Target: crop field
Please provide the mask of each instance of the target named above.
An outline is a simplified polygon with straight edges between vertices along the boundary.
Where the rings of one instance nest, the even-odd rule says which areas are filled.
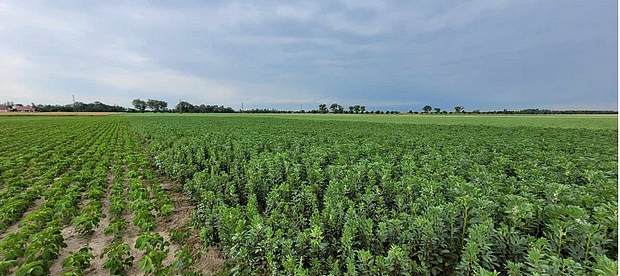
[[[618,267],[618,137],[617,116],[583,117],[489,116],[439,116],[207,115],[121,115],[98,117],[44,117],[30,116],[1,118],[0,166],[0,274],[25,275],[61,274],[74,275],[190,275],[218,273],[222,275],[616,275]]]
[[[5,153],[0,156],[0,260],[0,275],[12,274],[17,275],[137,275],[143,273],[151,275],[166,275],[174,273],[189,275],[200,270],[193,265],[193,259],[199,260],[180,228],[174,226],[182,216],[181,206],[175,209],[174,193],[164,190],[164,182],[155,175],[139,141],[132,133],[123,117],[36,117],[28,116],[1,119],[0,149]],[[202,257],[203,263],[214,263]]]

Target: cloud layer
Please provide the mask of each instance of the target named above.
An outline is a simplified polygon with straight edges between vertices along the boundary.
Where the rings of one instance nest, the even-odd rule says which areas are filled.
[[[177,1],[173,4],[157,4],[145,1],[8,1],[0,2],[0,87],[0,101],[68,104],[73,93],[79,101],[98,101],[129,106],[133,98],[156,98],[166,100],[171,107],[180,99],[195,103],[217,104],[250,108],[311,109],[321,103],[337,102],[345,106],[359,104],[377,109],[416,110],[427,104],[448,109],[460,104],[471,110],[538,108],[571,109],[617,109],[618,69],[618,46],[617,1],[500,1],[484,0],[462,1],[417,1],[410,3],[375,1],[208,1]]]

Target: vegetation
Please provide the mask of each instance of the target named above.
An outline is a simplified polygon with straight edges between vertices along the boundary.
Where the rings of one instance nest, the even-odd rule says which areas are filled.
[[[409,125],[316,119],[294,120],[265,116],[222,116],[180,117],[128,116],[132,128],[148,146],[160,171],[183,185],[186,193],[198,207],[193,217],[193,225],[200,228],[200,237],[205,246],[217,245],[228,255],[227,268],[232,275],[284,274],[309,275],[495,275],[499,274],[522,275],[597,275],[617,269],[618,240],[617,187],[617,128],[593,130],[574,128],[498,127],[478,125]]]
[[[117,105],[109,105],[98,101],[92,102],[94,103],[75,102],[75,104],[57,105],[42,104],[36,105],[32,104],[35,108],[36,112],[126,112],[128,109]]]
[[[151,268],[145,268],[147,275],[162,271],[176,272],[181,270],[171,264],[178,259],[171,256],[165,265],[164,260],[169,257],[162,255],[159,251],[166,252],[168,243],[156,231],[158,218],[170,216],[174,210],[173,202],[160,186],[139,142],[129,128],[128,122],[122,117],[46,117],[12,117],[0,120],[0,127],[10,135],[0,136],[0,150],[9,153],[0,157],[0,227],[0,275],[49,275],[54,264],[58,267],[56,273],[66,275],[90,275],[92,271],[91,261],[95,258],[105,259],[102,269],[106,269],[113,275],[123,275],[136,262],[149,263]],[[129,227],[137,228],[141,236],[158,235],[160,244],[156,252],[140,244],[128,244],[125,233]],[[67,233],[78,232],[86,241],[77,252],[67,251]],[[99,242],[110,240],[101,237],[111,235],[112,241],[96,252],[89,244],[98,234]],[[130,246],[143,251],[143,256],[132,256]],[[194,256],[186,249],[182,257],[186,260]],[[126,218],[131,214],[135,218],[130,225]],[[104,221],[108,213],[111,217]]]
[[[610,275],[618,270],[618,147],[617,116],[483,116],[265,115],[137,115],[98,117],[10,117],[0,120],[0,127],[11,135],[0,136],[0,158],[0,275],[90,275],[96,268],[117,276],[140,272],[149,275],[200,275],[193,246],[186,241],[199,238],[205,247],[218,246],[226,258],[224,275]],[[169,229],[161,229],[161,223],[175,214],[174,202],[158,180],[159,173],[177,182],[196,207],[190,225],[174,225]],[[78,233],[87,243],[73,246],[66,233]],[[105,241],[104,248],[93,249],[92,240]],[[126,238],[131,229],[134,239]]]

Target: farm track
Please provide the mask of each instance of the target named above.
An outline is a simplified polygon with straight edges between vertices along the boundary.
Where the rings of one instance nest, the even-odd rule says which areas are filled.
[[[191,267],[172,267],[179,260],[175,253],[185,248],[180,242],[170,242],[169,227],[178,226],[167,222],[172,220],[178,222],[174,204],[167,193],[161,189],[138,140],[131,133],[127,122],[121,117],[88,118],[22,118],[18,121],[0,121],[0,126],[7,128],[18,137],[32,137],[15,139],[1,138],[0,149],[9,151],[21,148],[30,153],[13,162],[7,158],[0,158],[0,202],[4,211],[0,226],[0,253],[0,275],[26,274],[31,275],[45,274],[58,275],[69,272],[78,275],[109,275],[112,269],[132,275],[171,272],[191,271]],[[130,255],[110,255],[110,252],[121,252],[118,245],[126,245]],[[128,260],[129,256],[134,259],[129,264],[110,264],[116,261]],[[150,263],[142,270],[140,265],[147,257]],[[75,262],[81,257],[85,257],[86,263]],[[158,238],[163,238],[161,243],[156,242]],[[159,260],[162,253],[165,257]]]

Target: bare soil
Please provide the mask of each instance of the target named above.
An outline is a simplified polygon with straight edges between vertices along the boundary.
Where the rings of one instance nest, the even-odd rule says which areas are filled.
[[[155,230],[168,240],[168,233],[170,229],[177,227],[189,228],[188,225],[195,208],[183,193],[181,187],[164,177],[159,177],[158,180],[162,189],[166,191],[173,201],[175,206],[173,214],[170,218],[163,218],[157,222],[158,228]],[[188,230],[190,235],[185,242],[188,247],[192,249],[192,255],[197,269],[202,271],[203,275],[212,275],[218,273],[222,270],[224,259],[220,251],[215,247],[210,247],[206,250],[204,250],[197,231]],[[171,242],[169,257],[166,261],[173,262],[169,260],[174,251],[181,246]]]
[[[59,275],[65,272],[61,264],[64,259],[69,256],[70,252],[75,252],[79,251],[82,247],[88,247],[88,242],[84,236],[75,230],[74,225],[68,225],[61,230],[61,233],[67,246],[66,248],[61,249],[60,253],[58,257],[54,262],[50,268],[50,275]]]
[[[105,235],[104,230],[109,224],[111,220],[111,214],[109,213],[111,189],[109,189],[103,201],[102,211],[106,218],[101,219],[99,226],[95,231],[90,240],[89,245],[91,249],[91,253],[96,257],[91,260],[91,269],[84,272],[87,275],[109,275],[109,271],[105,270],[103,267],[106,258],[99,258],[105,248],[111,243],[113,239],[113,235]],[[109,185],[112,186],[112,180],[110,180]]]

